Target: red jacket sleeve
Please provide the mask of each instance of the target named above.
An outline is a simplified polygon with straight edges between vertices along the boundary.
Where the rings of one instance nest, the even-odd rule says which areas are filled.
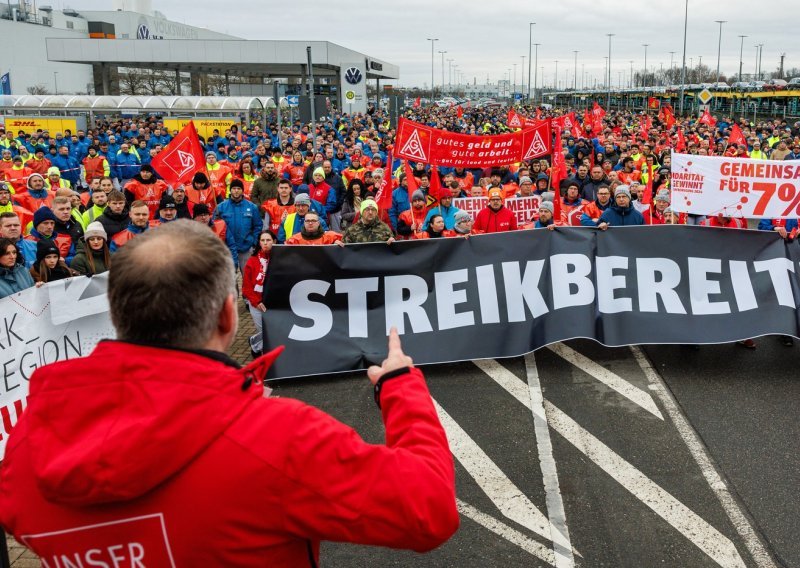
[[[475,221],[473,227],[476,230],[483,232],[487,231],[488,225],[487,221],[488,213],[484,207],[476,216]]]
[[[515,213],[507,209],[509,212],[509,230],[510,230],[514,231],[519,229],[518,228],[517,217]]]
[[[262,295],[254,291],[257,276],[261,266],[260,262],[257,256],[251,256],[246,263],[243,274],[242,287],[242,293],[245,298],[254,307],[262,302]]]
[[[412,549],[422,553],[446,542],[458,528],[459,518],[456,506],[454,464],[447,440],[421,372],[413,367],[406,373],[383,383],[380,400],[386,432],[386,445],[366,444],[354,430],[315,408],[287,399],[264,400],[265,404],[280,405],[289,415],[282,413],[269,428],[278,428],[281,435],[273,435],[263,438],[268,448],[257,449],[273,467],[281,470],[283,481],[270,489],[281,495],[284,530],[301,538],[349,542]]]

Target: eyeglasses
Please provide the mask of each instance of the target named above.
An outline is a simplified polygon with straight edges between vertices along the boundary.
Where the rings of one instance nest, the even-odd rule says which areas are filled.
[[[312,224],[319,223],[320,221],[316,219],[308,219],[304,220],[305,225],[306,224]]]

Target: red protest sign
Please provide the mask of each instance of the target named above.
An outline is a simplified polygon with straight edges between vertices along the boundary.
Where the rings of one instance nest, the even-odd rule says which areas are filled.
[[[549,123],[545,122],[535,127],[513,133],[493,136],[479,136],[459,134],[441,130],[401,118],[398,122],[397,135],[395,143],[395,156],[404,159],[436,165],[460,167],[492,167],[498,165],[510,164],[537,157],[549,153],[551,136]]]
[[[168,184],[174,186],[181,184],[189,183],[197,170],[203,167],[205,163],[203,151],[200,145],[197,132],[191,120],[168,145],[165,149],[152,159],[151,165]]]

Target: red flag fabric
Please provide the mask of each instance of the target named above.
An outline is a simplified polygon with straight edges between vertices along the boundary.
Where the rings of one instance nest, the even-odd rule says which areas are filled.
[[[728,145],[739,144],[746,145],[747,141],[742,131],[738,125],[734,124],[731,129],[731,132],[728,141]]]
[[[205,158],[194,123],[190,121],[170,143],[158,154],[151,160],[151,165],[166,183],[174,187],[183,184],[190,183],[196,171],[205,167]]]
[[[706,109],[700,119],[699,122],[713,128],[716,126],[717,122],[713,117],[708,109]]]
[[[429,196],[433,198],[437,201],[440,199],[442,191],[441,183],[439,177],[438,172],[438,168],[435,166],[431,166],[429,174],[430,177]]]
[[[403,167],[404,173],[406,177],[407,182],[407,186],[409,195],[413,194],[413,192],[419,189],[419,185],[407,160],[403,160]]]
[[[507,121],[507,126],[510,128],[523,128],[523,122],[520,117],[513,108],[510,108],[508,112]]]
[[[686,142],[685,137],[683,133],[683,130],[679,128],[677,136],[678,140],[675,149],[679,152],[684,152],[686,149]]]
[[[653,174],[652,170],[648,172],[647,183],[646,188],[642,196],[642,203],[648,205],[652,203],[653,191]],[[645,169],[649,166],[645,165]]]
[[[387,167],[382,180],[381,185],[378,189],[376,196],[376,202],[379,209],[389,210],[392,205],[392,198],[393,182],[391,169],[393,161],[391,153],[387,157]]]
[[[417,97],[414,102],[413,104],[413,108],[419,108],[421,105],[421,97]]]
[[[659,108],[661,103],[659,99],[655,97],[649,97],[648,100],[648,106],[649,108],[654,110]]]
[[[595,101],[591,112],[592,118],[592,129],[594,134],[598,135],[602,132],[603,128],[602,119],[606,115],[606,111]]]
[[[463,116],[463,108],[460,106],[458,106],[457,111],[457,115],[460,120]]]
[[[536,110],[536,114],[535,116],[537,120],[540,120],[541,118],[541,110],[538,106]]]
[[[562,213],[561,211],[562,199],[560,191],[560,182],[567,177],[566,164],[563,153],[561,141],[562,131],[560,126],[556,124],[554,127],[555,137],[555,143],[553,148],[553,152],[551,170],[551,187],[554,193],[553,202],[553,217],[555,221],[561,221]]]
[[[671,107],[667,107],[663,109],[664,111],[664,120],[668,129],[670,129],[674,126],[676,122],[675,118],[674,113]]]

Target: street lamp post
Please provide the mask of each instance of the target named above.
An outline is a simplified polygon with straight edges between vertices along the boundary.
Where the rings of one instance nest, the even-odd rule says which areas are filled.
[[[58,72],[56,71],[54,71],[54,89],[56,96],[58,93],[58,89],[57,78]]]
[[[607,102],[607,106],[610,111],[611,101],[611,38],[617,34],[610,33],[605,35],[607,35],[609,39],[608,64],[608,81]]]
[[[632,88],[634,87],[633,81],[634,79],[633,66],[634,60],[629,60],[630,66],[630,68],[629,87]]]
[[[529,22],[529,49],[528,60],[529,64],[528,69],[528,102],[531,98],[531,72],[532,60],[531,56],[532,42],[532,29],[536,22]]]
[[[682,59],[681,82],[679,108],[679,113],[683,116],[684,106],[685,80],[686,70],[686,46],[688,23],[688,0],[685,0],[685,17],[684,30],[683,53]]]
[[[454,60],[453,58],[449,58],[447,59],[448,65],[448,89],[451,93],[452,91],[452,63]]]
[[[554,83],[554,88],[557,92],[558,90],[558,60],[555,60],[555,64]]]
[[[743,43],[744,39],[749,36],[743,35],[739,35],[740,39],[740,63],[739,68],[738,79],[741,83],[742,79],[743,56]]]
[[[720,82],[720,67],[721,49],[721,45],[722,25],[728,21],[716,20],[715,22],[719,24],[719,29],[718,52],[718,58],[717,65],[716,82]]]
[[[516,74],[517,64],[515,63],[511,65],[513,65],[513,80],[511,88],[512,90],[512,99],[516,92],[515,88],[516,84]]]
[[[538,87],[538,48],[541,43],[534,43],[535,50],[535,54],[534,75],[534,83],[533,90],[534,104],[536,99],[536,91]]]
[[[577,92],[577,56],[579,52],[578,50],[573,50],[574,56],[574,69],[573,86],[573,90]]]
[[[445,86],[444,77],[444,55],[448,52],[440,50],[437,52],[441,54],[441,72],[442,84],[441,82],[442,88],[441,86],[442,93],[444,90],[444,84]]]
[[[522,86],[521,84],[521,92],[523,99],[523,103],[524,105],[525,91],[525,83],[524,66],[526,55],[523,55],[521,56],[522,62],[520,69],[521,79]]]
[[[647,68],[647,48],[648,48],[650,44],[641,44],[644,48],[644,75],[642,81],[642,86],[646,88]]]
[[[758,80],[763,80],[762,77],[762,66],[763,48],[764,44],[759,44],[758,69]]]
[[[435,99],[434,82],[434,48],[435,42],[440,40],[437,38],[427,38],[427,41],[431,41],[431,103]]]

